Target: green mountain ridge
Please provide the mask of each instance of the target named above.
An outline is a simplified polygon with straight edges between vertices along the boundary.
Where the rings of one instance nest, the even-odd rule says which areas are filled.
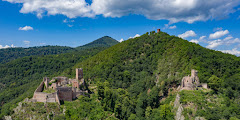
[[[34,91],[41,81],[43,77],[47,76],[51,77],[56,76],[60,74],[65,70],[69,70],[71,73],[71,67],[77,63],[90,57],[107,48],[108,46],[104,46],[99,47],[93,45],[79,50],[79,49],[72,48],[66,49],[60,52],[55,55],[33,55],[36,53],[31,53],[32,55],[19,58],[3,64],[0,64],[0,104],[1,102],[0,111],[1,109],[0,119],[4,115],[11,113],[13,108],[16,107],[16,103],[21,101],[27,97],[31,97]],[[42,53],[49,51],[49,47],[40,47],[33,50],[37,50],[47,48],[47,50]],[[18,49],[19,48],[10,49],[8,50],[16,51],[20,50]],[[29,48],[29,51],[32,51],[33,48]],[[27,48],[23,50],[28,50]]]
[[[11,116],[18,119],[25,119],[32,115],[42,118],[49,116],[54,119],[106,119],[143,120],[147,119],[152,120],[167,120],[174,119],[178,108],[174,108],[174,102],[178,93],[181,97],[179,101],[183,106],[183,110],[182,115],[187,119],[196,119],[200,117],[213,120],[218,119],[240,119],[240,68],[240,58],[233,55],[227,54],[217,51],[207,49],[197,44],[189,42],[175,36],[171,36],[163,32],[158,33],[150,32],[139,37],[122,42],[100,52],[83,60],[77,62],[71,67],[64,70],[60,74],[65,76],[74,77],[75,73],[75,68],[83,68],[84,74],[84,78],[87,82],[92,93],[89,98],[83,96],[72,102],[65,102],[60,106],[61,110],[58,109],[53,116],[50,111],[43,112],[39,111],[33,111],[31,106],[45,110],[48,109],[56,109],[60,107],[47,107],[43,108],[39,105],[32,103],[27,103],[21,108],[29,112],[21,113],[23,112],[15,113]],[[190,74],[191,69],[196,69],[201,83],[208,83],[210,89],[206,90],[186,91],[177,91],[176,89],[180,84],[183,77]]]
[[[14,48],[0,49],[0,64],[3,64],[9,62],[13,60],[27,56],[32,56],[37,55],[35,56],[48,55],[52,55],[66,53],[71,52],[77,49],[77,50],[81,50],[86,49],[97,47],[109,47],[111,46],[119,43],[118,41],[108,36],[104,36],[104,37],[98,39],[92,42],[85,45],[74,48],[65,46],[41,46],[37,47],[21,48]]]
[[[100,102],[102,108],[106,114],[112,113],[117,119],[173,119],[175,114],[171,114],[170,112],[174,113],[173,107],[170,101],[174,102],[174,97],[168,96],[170,95],[174,96],[177,94],[169,92],[171,88],[178,87],[182,78],[190,74],[191,69],[195,69],[198,70],[201,83],[208,83],[212,91],[203,93],[205,95],[209,94],[209,100],[212,95],[218,95],[223,101],[223,103],[216,103],[217,106],[208,107],[209,102],[195,103],[197,105],[201,104],[205,107],[206,111],[199,108],[197,112],[201,112],[200,117],[204,117],[207,119],[229,119],[232,117],[240,118],[238,110],[239,104],[235,101],[239,101],[240,81],[240,61],[239,57],[213,50],[207,49],[197,44],[188,42],[188,41],[162,32],[158,33],[150,32],[152,33],[147,33],[137,38],[128,40],[107,49],[90,58],[75,65],[73,68],[81,67],[85,72],[85,79],[89,80],[89,83],[98,86],[96,94],[97,98]],[[82,110],[74,109],[70,109],[71,113],[73,113],[66,117],[70,119],[76,117],[76,111],[80,112]],[[185,118],[193,118],[197,117],[196,114],[188,116],[185,112]],[[84,119],[90,118],[95,115],[80,116]],[[163,110],[169,114],[162,115]],[[108,117],[103,115],[101,119],[105,119]],[[227,110],[232,112],[225,113],[226,109]],[[162,97],[167,100],[162,101]],[[184,95],[181,99],[185,99]],[[87,111],[90,113],[95,111]],[[75,74],[72,71],[72,76]],[[232,103],[228,104],[230,100]],[[119,93],[121,91],[124,93]]]
[[[65,53],[70,51],[74,49],[70,47],[56,46],[41,46],[43,47],[38,47],[22,48],[14,48],[0,49],[0,64],[3,64],[9,62],[13,60],[27,56],[38,55],[51,55]]]
[[[104,36],[104,37],[98,39],[92,42],[82,46],[75,48],[78,49],[84,49],[94,47],[109,47],[115,45],[119,43],[118,41],[108,36]]]

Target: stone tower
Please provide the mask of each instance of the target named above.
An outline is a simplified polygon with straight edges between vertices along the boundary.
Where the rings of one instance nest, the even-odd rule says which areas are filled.
[[[192,69],[191,72],[191,76],[187,76],[183,77],[181,84],[181,88],[187,90],[193,90],[200,85],[200,82],[197,74],[198,72],[196,70]]]
[[[77,68],[76,71],[76,80],[81,80],[83,77],[83,69],[81,68]]]
[[[157,29],[157,33],[159,33],[161,30],[162,29]]]
[[[47,89],[49,87],[49,83],[50,79],[48,77],[44,77],[43,80],[44,83]]]
[[[199,72],[193,69],[191,71],[191,77],[197,77],[197,74]]]

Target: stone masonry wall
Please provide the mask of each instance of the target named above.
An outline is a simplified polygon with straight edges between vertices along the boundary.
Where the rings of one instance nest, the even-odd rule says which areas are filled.
[[[33,100],[36,100],[36,102],[46,102],[47,94],[48,93],[39,92],[35,92],[33,98]]]
[[[58,94],[59,100],[70,101],[72,101],[72,97],[73,99],[72,94],[73,96],[72,88],[66,87],[65,88],[61,87],[62,88],[57,88],[58,92]]]
[[[35,91],[36,92],[42,92],[44,88],[44,82],[42,82]]]

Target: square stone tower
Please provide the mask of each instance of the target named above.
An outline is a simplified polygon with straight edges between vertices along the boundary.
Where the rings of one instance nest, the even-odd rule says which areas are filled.
[[[81,68],[77,68],[76,71],[76,80],[81,80],[83,77],[83,69]]]
[[[197,77],[198,75],[197,76],[198,71],[193,69],[191,71],[191,77]]]

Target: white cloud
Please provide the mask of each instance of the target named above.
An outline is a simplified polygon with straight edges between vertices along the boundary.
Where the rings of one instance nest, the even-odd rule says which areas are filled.
[[[205,40],[206,36],[202,36],[198,39],[193,39],[189,41],[191,42],[199,44],[197,43],[201,42],[205,42],[206,44],[207,40],[206,39]]]
[[[65,19],[64,18],[63,23],[72,23],[76,21],[72,20],[69,20]]]
[[[225,43],[228,44],[240,43],[240,39],[238,38],[233,39],[225,40]]]
[[[141,37],[139,36],[141,35],[137,34],[133,37],[129,37],[130,39],[132,38]]]
[[[176,25],[170,26],[170,24],[165,24],[165,27],[162,29],[176,29],[178,27]]]
[[[195,37],[196,35],[196,33],[194,31],[190,30],[188,31],[187,31],[184,33],[177,36],[184,39],[190,37]]]
[[[75,25],[72,25],[68,24],[68,27],[73,27]]]
[[[238,48],[235,48],[231,50],[221,50],[222,52],[231,54],[235,55],[240,56],[240,51],[238,50],[236,49]]]
[[[198,44],[200,42],[196,39],[192,39],[190,42]]]
[[[124,41],[123,37],[121,40],[119,40],[120,43]]]
[[[102,14],[106,17],[119,17],[130,14],[141,14],[147,17],[147,18],[156,20],[165,19],[170,20],[171,23],[179,22],[180,21],[184,21],[190,23],[192,23],[196,21],[205,21],[209,19],[216,18],[221,18],[226,16],[229,14],[235,12],[234,7],[238,5],[240,1],[214,0],[160,0],[129,0],[126,2],[122,2],[122,0],[93,0],[93,4],[92,5],[93,11],[97,14]]]
[[[230,40],[234,38],[230,35],[223,40]]]
[[[213,32],[214,31],[215,32],[216,31],[220,31],[224,29],[221,27],[217,27],[219,28],[214,28]]]
[[[29,47],[30,45],[30,41],[25,40],[25,41],[22,42],[24,43],[26,47]]]
[[[206,36],[202,36],[198,39],[202,41],[205,40]]]
[[[217,40],[207,42],[210,44],[207,46],[206,45],[207,48],[212,49],[217,47],[223,44],[223,41],[219,39]]]
[[[13,3],[22,3],[23,5],[20,11],[22,13],[36,13],[39,18],[40,18],[45,14],[50,15],[54,15],[61,14],[66,16],[70,18],[81,17],[94,17],[95,15],[91,9],[91,6],[87,4],[85,0],[4,0],[2,1],[7,1]]]
[[[132,14],[142,15],[150,19],[156,20],[160,20],[164,19],[170,21],[170,23],[174,23],[182,21],[192,23],[196,21],[206,21],[210,19],[219,19],[224,18],[237,10],[234,8],[240,4],[240,0],[129,0],[125,1],[119,0],[92,0],[92,3],[88,4],[85,0],[2,0],[7,1],[13,3],[19,3],[23,4],[23,5],[20,11],[22,13],[35,13],[40,18],[46,14],[49,15],[54,15],[61,14],[66,16],[70,18],[81,17],[88,17],[92,18],[98,15],[102,15],[106,17],[120,17]]]
[[[11,46],[7,45],[4,46],[0,45],[0,49],[12,48],[16,47],[12,44]]]
[[[24,27],[20,27],[19,30],[27,31],[32,30],[34,29],[30,26],[26,26]]]
[[[177,27],[175,24],[174,26],[170,26],[169,29],[176,29]]]
[[[229,32],[228,30],[223,31],[223,30],[220,31],[218,31],[212,34],[210,34],[209,39],[217,39],[222,37],[230,33]]]
[[[63,22],[66,23],[68,22],[67,19],[64,19]]]

